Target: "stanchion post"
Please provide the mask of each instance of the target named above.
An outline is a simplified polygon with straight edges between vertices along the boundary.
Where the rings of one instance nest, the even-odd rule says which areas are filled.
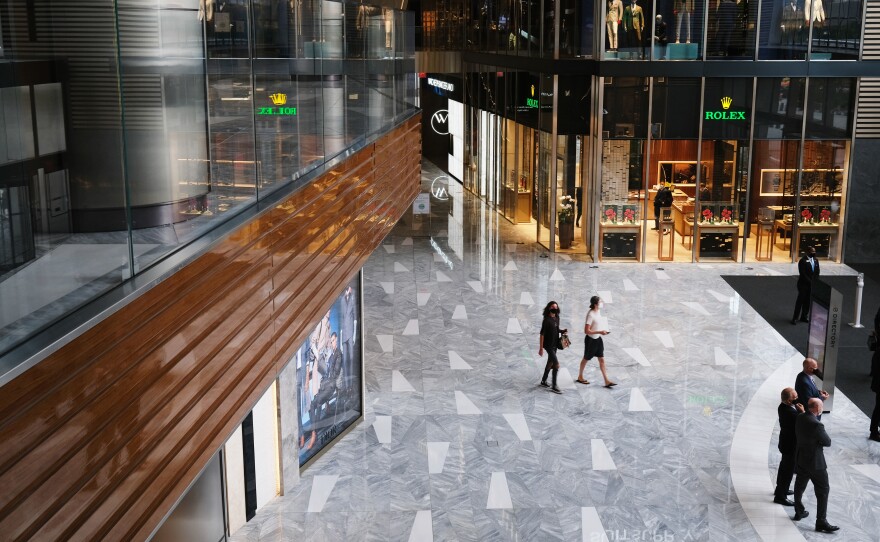
[[[860,323],[863,291],[864,285],[864,273],[859,273],[857,277],[857,287],[855,305],[854,322],[850,323],[849,325],[855,328],[863,328],[864,326]]]

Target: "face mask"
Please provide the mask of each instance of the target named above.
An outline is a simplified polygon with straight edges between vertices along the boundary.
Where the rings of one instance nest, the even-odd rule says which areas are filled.
[[[550,312],[552,314],[556,314],[558,313],[558,309],[550,309],[549,313]]]
[[[598,308],[601,309],[605,308],[604,307],[604,302],[601,302],[601,300],[598,304]]]

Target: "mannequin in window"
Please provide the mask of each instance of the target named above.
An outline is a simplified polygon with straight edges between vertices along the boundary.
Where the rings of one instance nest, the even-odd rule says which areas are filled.
[[[674,12],[676,16],[676,38],[675,43],[680,43],[682,22],[686,25],[686,38],[685,43],[690,43],[691,37],[691,17],[694,11],[694,0],[675,0]]]
[[[636,0],[631,0],[631,4],[627,5],[624,9],[623,20],[624,31],[626,35],[627,47],[631,49],[638,49],[639,58],[644,58],[644,44],[642,40],[642,34],[645,24],[644,13],[641,7],[637,4]]]
[[[198,17],[199,21],[212,21],[213,17],[214,8],[215,0],[199,0],[199,4]]]
[[[717,52],[721,56],[727,56],[730,52],[730,45],[731,37],[736,26],[737,8],[735,0],[720,0],[715,11],[716,31],[715,35]]]
[[[663,20],[662,15],[658,14],[655,18],[655,25],[653,41],[656,48],[655,56],[660,59],[665,59],[665,54],[667,42],[667,25]]]
[[[804,0],[804,13],[806,26],[810,24],[812,19],[814,26],[822,26],[826,18],[824,9],[823,0]]]
[[[606,31],[608,38],[610,51],[617,51],[618,45],[618,27],[622,20],[623,14],[623,5],[621,0],[607,0]]]
[[[804,23],[805,17],[796,0],[788,0],[783,4],[782,23],[782,45],[793,45],[799,43],[799,39]]]

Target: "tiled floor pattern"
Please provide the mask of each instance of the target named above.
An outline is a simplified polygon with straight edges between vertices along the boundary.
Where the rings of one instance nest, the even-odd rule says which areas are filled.
[[[407,217],[365,266],[365,420],[304,473],[297,489],[271,502],[232,538],[236,541],[359,540],[447,541],[532,540],[598,541],[635,540],[880,540],[880,445],[866,440],[867,418],[841,394],[836,395],[834,412],[822,418],[834,443],[827,453],[831,483],[830,520],[843,528],[836,536],[814,533],[812,517],[795,524],[786,517],[792,510],[771,503],[776,463],[776,407],[780,388],[793,383],[799,360],[791,347],[720,278],[721,274],[792,274],[791,264],[664,264],[592,264],[567,255],[548,255],[494,212],[453,184],[450,202],[432,201],[431,217]],[[574,331],[572,349],[561,352],[560,396],[537,386],[544,361],[536,355],[541,309],[550,298],[560,303],[564,326]],[[612,330],[605,343],[610,376],[620,385],[605,390],[594,361],[587,368],[588,386],[575,383],[582,346],[582,324],[590,295],[602,295]],[[827,264],[825,274],[850,274],[846,266]],[[435,172],[425,164],[426,192]],[[808,510],[816,511],[810,487],[806,499]]]

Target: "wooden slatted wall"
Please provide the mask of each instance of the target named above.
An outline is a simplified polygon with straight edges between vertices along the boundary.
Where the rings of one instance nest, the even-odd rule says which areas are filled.
[[[420,188],[420,120],[417,116],[221,241],[202,256],[6,386],[0,397],[0,540],[142,540],[147,537],[284,366],[337,295],[408,208]]]

